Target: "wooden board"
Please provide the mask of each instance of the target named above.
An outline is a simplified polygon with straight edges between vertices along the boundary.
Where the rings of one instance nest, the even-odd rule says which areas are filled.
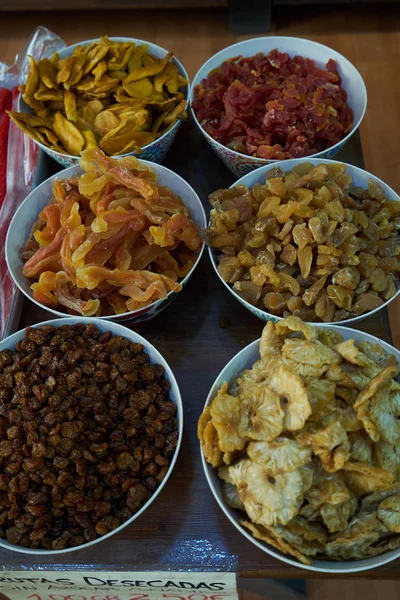
[[[239,350],[260,336],[263,324],[228,293],[214,272],[206,252],[185,289],[160,317],[135,329],[161,352],[173,370],[181,390],[184,406],[184,439],[175,469],[165,488],[151,507],[132,525],[113,537],[88,549],[50,557],[18,554],[0,548],[0,563],[4,569],[32,568],[106,570],[124,569],[139,570],[176,570],[235,571],[247,577],[306,577],[315,575],[273,559],[242,537],[219,509],[208,487],[201,464],[199,446],[196,433],[197,421],[212,383],[225,365]],[[186,179],[197,190],[208,212],[208,194],[217,189],[231,185],[236,179],[216,156],[192,123],[184,123],[164,164]],[[389,342],[391,338],[386,310],[376,316],[357,323],[357,327]],[[359,137],[356,133],[338,159],[363,167],[363,161]],[[20,327],[53,318],[47,311],[37,309],[30,301],[25,301]],[[400,560],[376,570],[361,573],[362,577],[396,577]],[[228,321],[229,325],[225,330],[218,327],[221,316]],[[48,175],[59,168],[50,160]]]

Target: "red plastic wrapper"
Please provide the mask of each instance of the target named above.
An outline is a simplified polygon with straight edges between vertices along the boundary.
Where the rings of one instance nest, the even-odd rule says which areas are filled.
[[[236,151],[261,158],[283,160],[289,158],[299,158],[320,152],[336,144],[348,134],[353,124],[354,115],[347,103],[347,93],[342,87],[335,60],[329,60],[325,69],[319,68],[315,61],[299,56],[292,58],[286,53],[280,53],[276,48],[267,55],[261,53],[245,58],[240,56],[227,60],[218,68],[213,70],[195,89],[193,108],[202,127],[218,142]]]
[[[55,34],[43,27],[38,27],[33,33],[22,52],[17,56],[14,64],[10,67],[0,62],[0,339],[9,334],[9,324],[19,293],[8,271],[5,256],[5,242],[9,224],[18,207],[31,190],[33,182],[38,155],[38,146],[14,124],[9,122],[8,117],[5,113],[11,106],[12,110],[17,110],[18,94],[17,86],[25,80],[29,68],[27,56],[32,55],[37,60],[54,52],[65,46],[64,42]]]

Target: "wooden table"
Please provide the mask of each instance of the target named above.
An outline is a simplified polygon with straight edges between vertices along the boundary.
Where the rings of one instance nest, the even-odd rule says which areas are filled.
[[[206,251],[189,283],[171,306],[159,317],[135,329],[148,340],[161,352],[172,368],[179,384],[184,404],[184,434],[182,447],[173,473],[159,497],[139,519],[120,533],[87,549],[51,557],[19,554],[0,549],[0,563],[4,569],[18,569],[153,570],[170,570],[233,571],[245,577],[313,577],[318,575],[288,565],[271,557],[257,548],[238,533],[219,508],[207,484],[202,468],[196,431],[197,421],[212,383],[225,365],[239,350],[260,336],[263,324],[228,293],[221,284],[213,270]],[[164,165],[180,174],[195,188],[208,211],[208,194],[217,189],[231,185],[236,178],[216,156],[191,122],[183,124]],[[386,341],[392,341],[386,310],[355,324],[357,328],[369,332]],[[53,318],[51,314],[25,300],[20,327]],[[340,154],[338,159],[363,167],[360,139],[357,133]],[[396,578],[400,563],[400,559],[379,569],[359,574],[364,578]],[[230,325],[224,329],[219,327],[219,317],[224,317]],[[49,174],[59,167],[49,160]]]

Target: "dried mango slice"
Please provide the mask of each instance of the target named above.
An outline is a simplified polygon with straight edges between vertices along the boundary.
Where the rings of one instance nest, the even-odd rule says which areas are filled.
[[[39,87],[40,77],[39,73],[38,64],[32,56],[28,56],[30,67],[29,72],[25,86],[24,93],[27,96],[33,96]]]
[[[57,77],[57,73],[55,67],[49,59],[45,58],[37,63],[39,74],[39,79],[44,83],[47,88],[54,89],[58,89]]]
[[[133,82],[154,76],[162,72],[172,55],[171,53],[168,53],[165,58],[156,63],[146,67],[146,66],[138,68],[132,70],[127,79],[125,83],[129,83]]]
[[[57,112],[54,117],[53,127],[56,134],[69,154],[78,155],[84,146],[84,138],[79,130],[59,112]]]
[[[48,117],[51,125],[62,144],[56,143],[42,132],[33,130],[35,126],[15,118],[17,124],[30,137],[58,151],[78,155],[82,149],[79,145],[81,141],[75,130],[60,122],[59,112],[68,122],[75,124],[80,134],[91,130],[97,114],[105,109],[118,112],[113,123],[101,131],[94,130],[95,138],[88,147],[101,144],[108,153],[118,155],[133,152],[140,153],[142,147],[150,143],[173,126],[177,119],[186,117],[186,101],[180,89],[188,85],[188,81],[178,73],[178,67],[171,59],[171,53],[160,59],[151,56],[146,45],[138,46],[130,42],[111,43],[104,37],[86,46],[77,46],[72,55],[61,60],[55,53],[51,60],[46,58],[38,62],[30,57],[30,69],[26,84],[21,85],[24,100],[39,117]],[[143,125],[142,116],[144,109],[147,116]],[[104,136],[119,129],[103,141]],[[129,136],[127,127],[134,134],[140,135]],[[154,84],[157,76],[157,90]],[[123,114],[126,120],[122,124]]]

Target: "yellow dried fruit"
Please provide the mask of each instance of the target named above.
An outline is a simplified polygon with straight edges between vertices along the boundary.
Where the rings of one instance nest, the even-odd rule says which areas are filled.
[[[225,382],[219,391],[211,406],[211,413],[212,421],[218,433],[218,443],[219,447],[222,452],[232,452],[236,450],[242,450],[247,440],[242,437],[239,432],[241,421],[240,403],[239,398],[231,396],[227,393],[228,388],[228,384]]]
[[[297,513],[303,500],[303,488],[302,479],[298,471],[282,474],[278,474],[274,477],[266,474],[265,467],[254,461],[247,459],[243,459],[234,466],[229,467],[229,472],[238,490],[239,496],[249,517],[254,523],[268,527],[277,524],[286,525]]]
[[[252,295],[253,303],[261,309],[266,309],[281,317],[289,312],[307,321],[337,322],[367,313],[379,307],[396,294],[399,283],[400,262],[396,257],[400,252],[400,236],[395,235],[400,226],[400,211],[395,202],[385,199],[382,204],[368,196],[368,190],[353,190],[350,175],[320,164],[319,177],[326,173],[327,180],[309,179],[309,172],[299,175],[295,169],[282,174],[278,166],[270,170],[274,184],[255,184],[251,191],[244,188],[244,195],[250,199],[244,203],[243,195],[231,204],[216,203],[216,197],[224,198],[225,190],[219,190],[209,197],[214,209],[206,235],[213,247],[218,249],[217,256],[218,261],[241,253],[244,271],[237,281],[251,281],[261,286],[268,286],[261,295]],[[239,238],[234,241],[230,238],[221,238],[216,246],[214,233],[219,233],[220,215],[235,208],[244,216],[234,225]],[[293,300],[272,310],[269,294],[278,294],[289,290],[292,296],[301,296],[304,305]],[[275,273],[272,279],[257,271],[251,271],[257,264],[265,264]],[[341,170],[346,170],[345,165],[339,165]]]
[[[198,424],[198,435],[205,459],[214,467],[221,467],[223,464],[223,456],[218,444],[218,436],[217,431],[212,421],[211,414],[211,408],[207,407],[200,417]]]
[[[270,320],[264,327],[260,343],[260,358],[234,381],[229,392],[225,383],[199,422],[199,434],[205,459],[217,466],[225,503],[232,509],[245,511],[250,521],[244,524],[255,536],[300,559],[352,560],[374,556],[400,544],[400,480],[400,384],[395,379],[399,369],[395,357],[386,353],[380,344],[355,343],[354,339],[345,340],[336,330],[316,327],[291,316],[274,323]],[[270,298],[278,294],[267,292]]]
[[[11,116],[18,126],[34,139],[59,152],[78,156],[84,146],[83,138],[88,138],[88,131],[92,132],[91,147],[100,147],[109,154],[118,155],[131,152],[140,152],[142,147],[150,143],[169,129],[177,120],[186,116],[186,101],[180,89],[187,87],[188,81],[178,73],[178,66],[170,60],[171,53],[161,60],[148,53],[146,45],[137,46],[132,42],[110,42],[106,36],[85,46],[77,46],[71,56],[62,60],[45,58],[37,62],[30,56],[30,69],[26,83],[23,87],[23,98],[37,115],[13,112]],[[57,143],[42,134],[35,122],[36,116],[49,118],[51,132],[57,136]],[[22,115],[29,118],[29,127],[23,127]],[[143,110],[147,116],[143,120]]]

